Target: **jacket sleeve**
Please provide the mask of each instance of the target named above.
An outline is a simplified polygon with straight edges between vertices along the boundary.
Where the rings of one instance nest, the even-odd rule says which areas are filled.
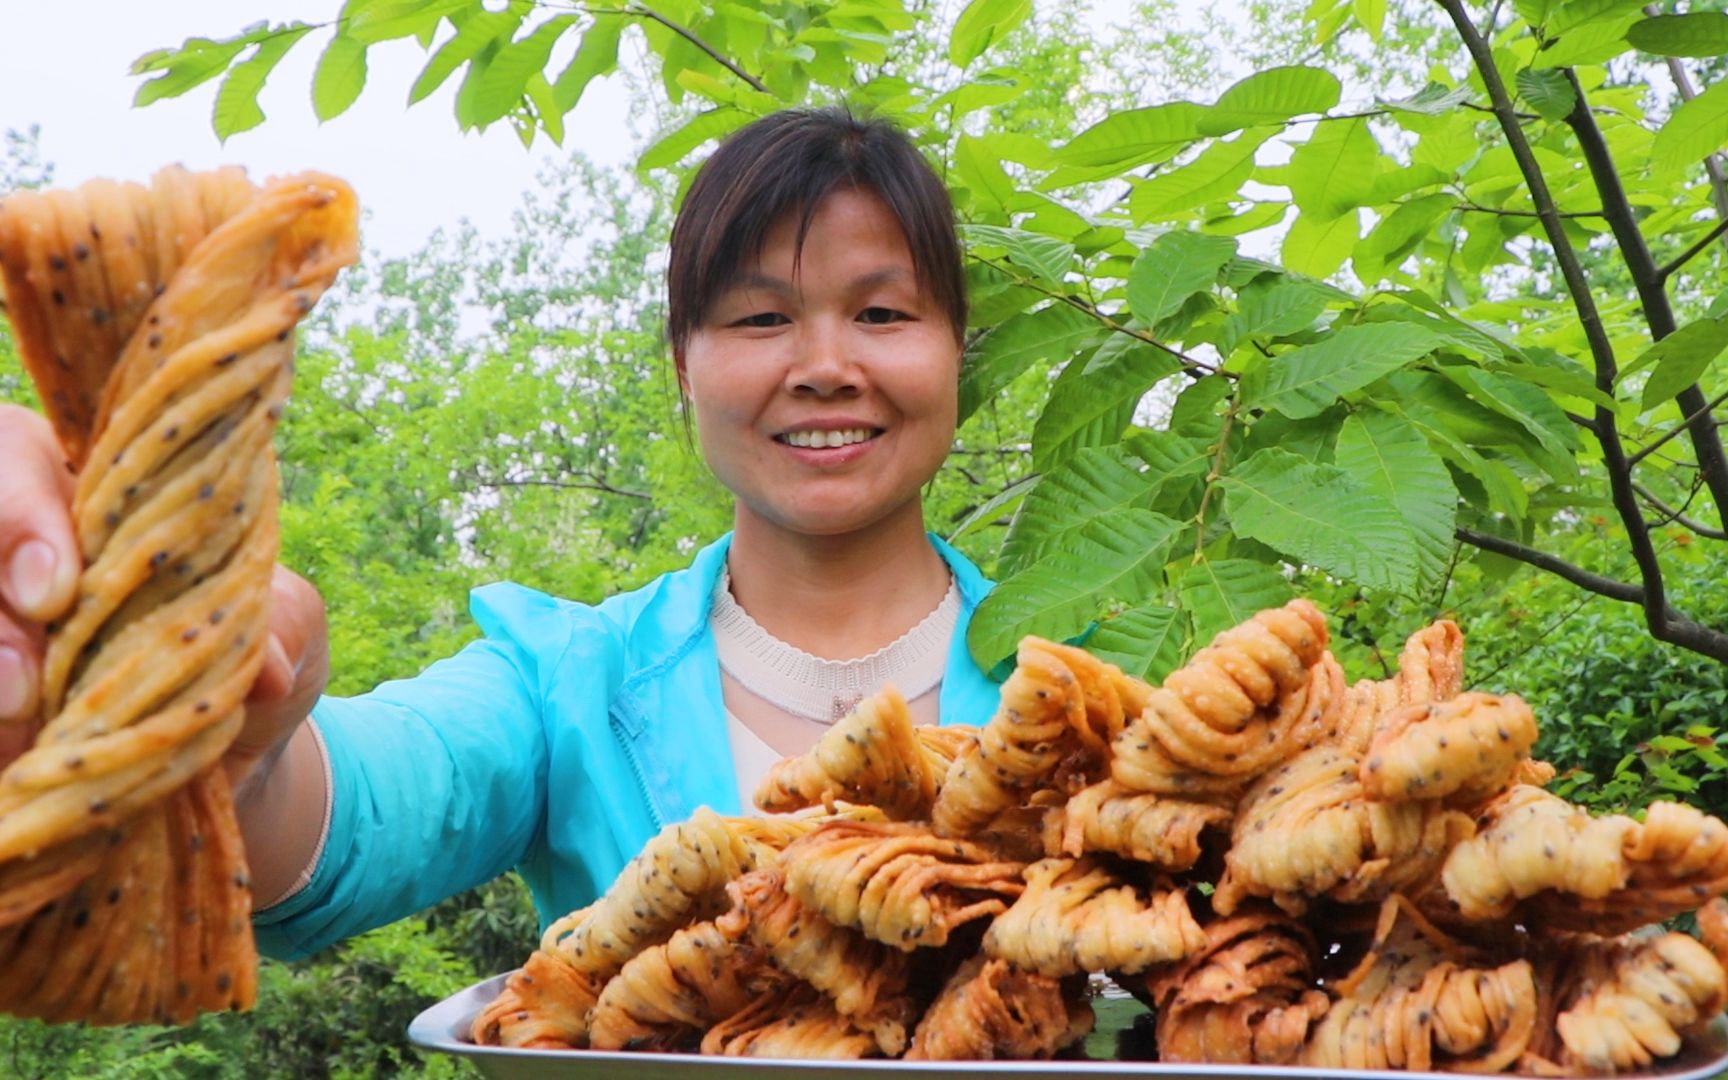
[[[570,630],[551,597],[503,584],[475,591],[472,610],[487,636],[412,679],[390,682],[363,696],[323,699],[312,713],[329,757],[331,798],[324,840],[309,882],[302,890],[254,916],[259,949],[279,959],[297,959],[351,935],[394,921],[503,873],[521,860],[543,825],[547,795],[547,750],[538,673],[544,657],[561,655]]]

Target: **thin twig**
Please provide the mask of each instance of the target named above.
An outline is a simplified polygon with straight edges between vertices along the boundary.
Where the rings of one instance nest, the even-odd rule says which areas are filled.
[[[596,478],[589,481],[576,481],[545,478],[483,478],[475,475],[472,479],[473,485],[480,488],[526,487],[544,487],[558,489],[589,490],[641,500],[652,501],[654,497],[648,493],[618,487]]]
[[[1699,410],[1686,416],[1678,425],[1647,446],[1634,453],[1629,460],[1629,464],[1635,466],[1663,445],[1681,433],[1689,429],[1692,423],[1701,417],[1709,416],[1714,409],[1728,402],[1728,392],[1724,392],[1713,400],[1708,402]]]
[[[1201,561],[1205,543],[1205,515],[1217,482],[1223,475],[1225,458],[1238,407],[1238,400],[1233,394],[1226,409],[1211,466],[1204,482],[1202,498],[1193,521],[1196,530],[1195,549],[1193,563],[1197,565]]]
[[[1728,531],[1712,528],[1686,516],[1684,508],[1672,508],[1642,484],[1635,482],[1634,486],[1639,495],[1656,511],[1663,514],[1669,522],[1674,522],[1701,536],[1711,539],[1728,541]]]
[[[769,94],[768,88],[759,80],[698,36],[694,32],[664,15],[640,3],[632,3],[625,6],[624,12],[647,18],[660,23],[688,41],[760,93]]]
[[[1540,212],[1489,207],[1467,202],[1458,205],[1456,209],[1468,212],[1482,213],[1500,216],[1538,218],[1542,216]],[[1590,211],[1586,212],[1557,212],[1558,217],[1562,219],[1589,218],[1602,218],[1606,216],[1602,211]]]
[[[1669,277],[1705,249],[1715,240],[1728,232],[1728,218],[1723,218],[1700,239],[1668,263],[1659,268],[1657,272],[1657,279],[1665,284]]]

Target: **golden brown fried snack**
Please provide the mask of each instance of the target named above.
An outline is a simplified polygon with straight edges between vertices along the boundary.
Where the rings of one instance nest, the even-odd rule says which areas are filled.
[[[902,696],[890,687],[860,702],[851,713],[823,735],[808,753],[776,763],[758,787],[753,798],[758,809],[780,813],[817,805],[832,807],[836,800],[876,806],[893,819],[928,818],[941,780],[966,741],[965,733],[936,728],[916,729]]]
[[[999,914],[1022,889],[1020,863],[991,861],[990,852],[968,842],[938,838],[925,826],[908,823],[839,822],[828,824],[788,847],[782,858],[787,891],[837,924],[857,928],[873,939],[906,951],[945,944],[952,929],[972,920]]]
[[[1537,738],[1537,728],[1533,712],[1517,695],[1500,696],[1471,692],[1441,702],[1403,706],[1379,717],[1361,771],[1362,786],[1368,798],[1385,801],[1444,799],[1466,804],[1494,796],[1508,786]]]
[[[1327,645],[1325,619],[1312,603],[1298,599],[1281,608],[1262,611],[1246,623],[1223,632],[1152,693],[1145,709],[1133,719],[1113,743],[1112,777],[1130,790],[1192,798],[1232,794],[1290,752],[1292,731],[1320,726],[1310,713],[1328,707],[1306,693]]]
[[[1484,1073],[1501,1072],[1520,1058],[1530,1046],[1539,1013],[1531,963],[1521,959],[1501,964],[1477,955],[1432,927],[1401,896],[1386,900],[1373,946],[1351,974],[1334,986],[1339,998],[1311,1032],[1299,1059],[1302,1064],[1328,1068],[1431,1068]]]
[[[762,998],[714,1026],[703,1039],[700,1047],[702,1054],[775,1058],[847,1060],[879,1056],[875,1040],[836,1012],[833,1001],[806,984],[793,982],[777,992]]]
[[[1301,914],[1311,897],[1328,896],[1347,903],[1377,901],[1398,891],[1411,889],[1433,877],[1453,846],[1473,831],[1470,817],[1432,802],[1376,803],[1367,799],[1359,779],[1361,759],[1339,747],[1323,745],[1305,752],[1259,779],[1240,801],[1224,875],[1212,900],[1218,912],[1229,916],[1247,896],[1267,896],[1289,913]]]
[[[522,969],[510,975],[501,994],[475,1018],[470,1032],[475,1043],[532,1049],[575,1049],[587,1046],[588,1018],[602,991],[603,978],[576,968],[561,954],[543,947],[532,953]]]
[[[1559,935],[1542,943],[1538,956],[1546,1012],[1552,1014],[1552,1024],[1545,1024],[1522,1065],[1529,1071],[1558,1075],[1576,1075],[1581,1071],[1602,1075],[1650,1067],[1655,1061],[1678,1053],[1686,1036],[1699,1032],[1728,1004],[1728,975],[1710,950],[1686,934],[1670,933],[1655,937],[1598,938],[1592,935]]]
[[[1305,925],[1261,903],[1250,903],[1230,918],[1212,920],[1205,928],[1206,945],[1178,965],[1157,969],[1140,979],[1136,992],[1156,1010],[1159,1057],[1165,1061],[1272,1065],[1293,1063],[1304,1045],[1311,1026],[1328,1010],[1330,1000],[1314,987],[1315,941]],[[1132,977],[1111,975],[1120,985],[1135,987]]]
[[[288,390],[293,327],[357,252],[357,205],[345,183],[313,173],[254,187],[238,169],[196,175],[169,168],[150,187],[94,182],[74,191],[12,194],[0,203],[0,279],[22,354],[69,460],[79,471],[72,512],[84,565],[75,609],[49,633],[42,675],[42,720],[28,725],[32,747],[0,773],[0,955],[8,955],[9,1009],[20,1014],[101,1023],[188,1021],[200,1011],[250,1006],[255,986],[247,872],[225,777],[214,768],[244,719],[242,702],[262,662],[269,586],[277,545],[275,467],[269,442]],[[102,834],[119,838],[96,856]]]
[[[1076,856],[1094,852],[1114,853],[1167,870],[1180,871],[1190,869],[1201,856],[1200,836],[1207,829],[1227,829],[1234,816],[1234,807],[1224,803],[1192,801],[1172,797],[1132,792],[1107,779],[1071,795],[1065,803],[1051,808],[1044,819],[1044,844],[1047,854]]]
[[[755,945],[721,929],[713,922],[700,922],[674,933],[666,943],[647,949],[633,957],[603,988],[589,1017],[589,1044],[592,1048],[656,1051],[694,1051],[711,1025],[741,1011],[752,1001],[786,983],[787,977],[768,964]]]
[[[898,1056],[905,1048],[908,1030],[916,1016],[917,1004],[907,990],[910,967],[908,954],[869,939],[856,930],[836,925],[786,891],[784,873],[776,866],[750,872],[727,887],[736,907],[718,921],[728,935],[746,934],[779,968],[832,997],[838,1014],[850,1020],[855,1027],[870,1032],[885,1055]]]
[[[1412,634],[1400,654],[1398,673],[1387,680],[1365,680],[1349,687],[1332,741],[1356,752],[1366,752],[1380,716],[1398,708],[1448,701],[1462,691],[1464,637],[1454,622],[1442,619]]]
[[[1083,1000],[1064,992],[1062,982],[1050,977],[1021,971],[1004,961],[979,955],[967,960],[950,979],[918,1025],[906,1060],[943,1060],[1046,1059],[1086,1037],[1095,1022],[1090,1006]]]
[[[1025,868],[1026,890],[1012,906],[992,922],[984,938],[985,954],[1010,962],[1019,969],[1053,977],[1108,970],[1139,973],[1151,965],[1177,961],[1205,945],[1205,935],[1189,909],[1185,889],[1162,881],[1145,895],[1094,860],[1046,859]]]
[[[1078,775],[1104,768],[1110,741],[1143,706],[1150,687],[1079,649],[1028,636],[1019,645],[1016,670],[1003,685],[999,710],[978,734],[976,743],[957,756],[944,778],[931,818],[941,835],[970,835],[1005,811],[1021,804],[1036,788],[1049,780],[1065,764]]]

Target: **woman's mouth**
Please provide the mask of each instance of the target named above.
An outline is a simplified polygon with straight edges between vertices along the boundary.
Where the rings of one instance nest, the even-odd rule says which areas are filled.
[[[835,430],[808,430],[788,432],[775,436],[776,441],[796,448],[811,449],[838,448],[863,443],[881,434],[881,429],[867,428],[852,428]]]

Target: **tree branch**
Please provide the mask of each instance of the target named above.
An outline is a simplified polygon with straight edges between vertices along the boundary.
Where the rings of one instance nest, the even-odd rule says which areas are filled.
[[[1476,547],[1508,557],[1554,574],[1590,592],[1623,602],[1639,604],[1648,609],[1650,597],[1648,590],[1637,585],[1596,574],[1544,552],[1519,543],[1466,528],[1457,528],[1454,537]],[[1728,664],[1728,635],[1694,622],[1665,604],[1662,621],[1649,625],[1653,637]]]
[[[660,23],[689,42],[759,92],[766,94],[771,93],[762,82],[703,40],[688,28],[643,4],[632,2],[622,9],[622,13],[644,17]]]
[[[1588,342],[1594,363],[1597,388],[1611,399],[1618,374],[1616,359],[1586,278],[1566,233],[1544,176],[1514,112],[1511,99],[1494,60],[1491,49],[1472,22],[1461,0],[1439,0],[1466,46],[1490,96],[1497,119],[1530,192]],[[1613,410],[1599,403],[1595,406],[1596,436],[1601,446],[1614,506],[1626,528],[1628,540],[1644,585],[1637,595],[1652,635],[1663,640],[1671,625],[1660,563],[1631,483],[1631,468],[1619,435]],[[1728,659],[1727,640],[1719,658]],[[1585,108],[1580,95],[1578,110]]]
[[[586,481],[574,481],[543,478],[500,478],[488,479],[473,475],[472,480],[473,485],[480,488],[528,487],[545,487],[558,489],[589,490],[641,500],[652,501],[653,495],[646,493],[617,487],[597,478]]]
[[[1728,391],[1711,401],[1706,403],[1703,408],[1685,417],[1681,423],[1647,446],[1636,452],[1630,459],[1630,464],[1635,466],[1663,445],[1684,431],[1700,416],[1709,416],[1715,408],[1728,401]]]
[[[1488,207],[1469,202],[1458,204],[1457,210],[1511,217],[1541,217],[1541,212]],[[1601,211],[1590,211],[1586,212],[1557,212],[1557,216],[1562,219],[1581,218],[1601,218],[1607,216]]]
[[[1665,285],[1668,278],[1686,263],[1707,248],[1711,242],[1728,232],[1728,218],[1723,218],[1700,239],[1671,261],[1658,269],[1657,274],[1658,281]]]
[[[1577,100],[1565,120],[1578,139],[1612,231],[1639,294],[1643,314],[1656,342],[1675,332],[1677,324],[1665,285],[1635,218],[1604,137],[1586,103],[1583,87],[1572,68],[1564,69]],[[1688,423],[1688,431],[1708,489],[1718,510],[1728,514],[1728,454],[1707,412]],[[1704,392],[1695,382],[1676,395],[1683,414],[1693,414],[1706,407]]]
[[[1667,505],[1664,501],[1643,485],[1635,482],[1633,487],[1651,508],[1664,515],[1668,521],[1677,523],[1699,535],[1711,539],[1728,541],[1728,531],[1712,528],[1686,516],[1684,507],[1674,508]]]
[[[1728,174],[1724,170],[1720,157],[1715,152],[1705,156],[1704,163],[1711,183],[1713,198],[1719,218],[1728,223]],[[1678,95],[1683,102],[1693,100],[1698,94],[1682,60],[1677,57],[1667,57],[1666,64]],[[1663,14],[1656,4],[1649,4],[1642,9],[1648,17]]]

